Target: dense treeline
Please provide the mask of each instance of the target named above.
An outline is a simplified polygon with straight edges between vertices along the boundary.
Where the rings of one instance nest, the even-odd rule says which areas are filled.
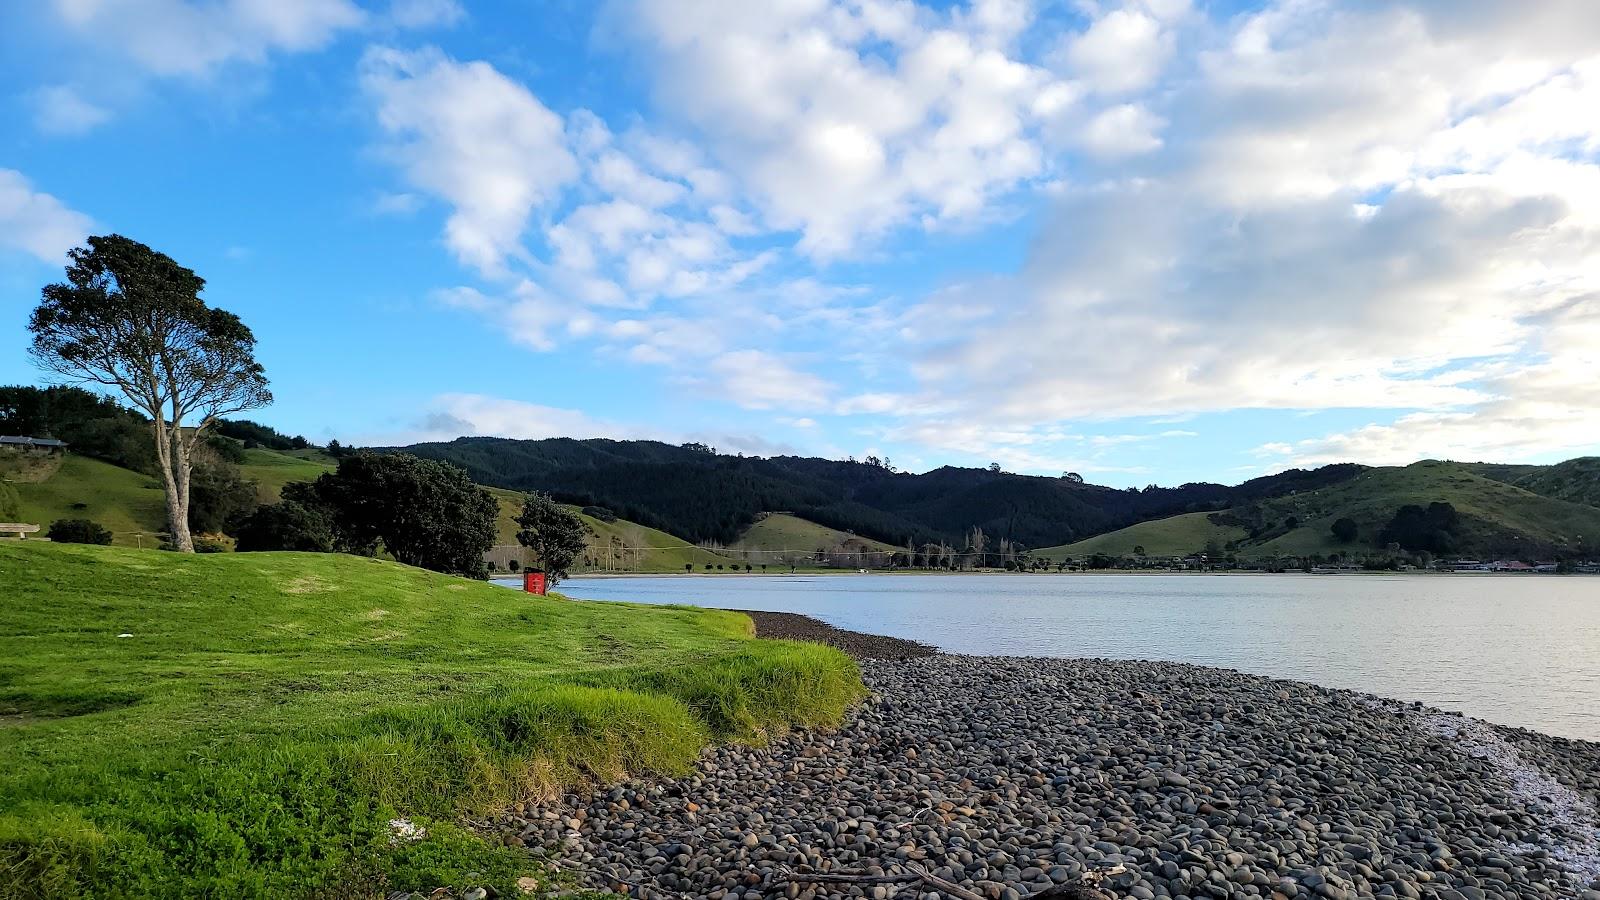
[[[623,517],[697,541],[733,542],[763,512],[788,511],[828,526],[903,546],[962,541],[975,526],[988,535],[1027,547],[1053,546],[1153,518],[1185,512],[1223,509],[1242,502],[1325,486],[1351,477],[1363,467],[1343,464],[1310,471],[1292,470],[1232,487],[1207,483],[1120,490],[1084,483],[1080,479],[1015,475],[997,470],[946,467],[923,474],[898,473],[881,461],[855,462],[796,457],[759,458],[721,455],[702,445],[675,446],[659,442],[557,439],[529,441],[494,438],[463,438],[450,442],[413,445],[407,452],[460,464],[477,482],[516,489],[547,491],[563,502],[606,507]]]

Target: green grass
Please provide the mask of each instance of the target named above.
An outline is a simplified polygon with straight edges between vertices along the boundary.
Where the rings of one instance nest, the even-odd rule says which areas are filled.
[[[113,532],[115,545],[151,547],[160,540],[155,534],[165,529],[165,500],[160,484],[152,477],[96,460],[68,453],[59,469],[44,482],[12,484],[17,494],[20,520],[47,529],[52,521],[62,518],[87,518],[98,522]]]
[[[259,500],[264,503],[277,503],[283,486],[289,483],[313,481],[320,475],[336,468],[336,462],[320,451],[314,450],[283,452],[260,448],[244,450],[245,462],[239,465],[242,476],[257,483]]]
[[[851,550],[874,551],[893,553],[900,549],[884,542],[859,536],[785,513],[772,513],[764,516],[750,526],[729,549],[744,551],[762,551],[751,558],[752,562],[764,560],[767,554],[772,554],[770,561],[777,562],[776,551],[791,550],[809,554],[820,548],[833,549],[843,547]]]
[[[463,813],[489,811],[579,780],[686,770],[709,740],[758,739],[768,729],[836,721],[862,690],[853,663],[828,647],[751,639],[747,617],[691,608],[591,603],[532,597],[499,587],[352,556],[278,553],[197,555],[37,543],[0,545],[0,749],[0,898],[382,896],[389,890],[463,886],[470,871],[505,895],[535,863],[518,852],[482,841],[456,824]],[[401,814],[424,826],[430,837],[419,843],[391,843],[387,821]]]
[[[1210,521],[1208,512],[1195,512],[1140,523],[1112,532],[1069,544],[1037,550],[1034,555],[1052,559],[1069,557],[1079,559],[1103,552],[1114,557],[1133,556],[1135,547],[1142,546],[1147,556],[1183,556],[1204,551],[1211,540],[1223,546],[1247,536],[1247,531],[1241,527],[1218,525]]]
[[[1592,506],[1600,507],[1600,457],[1581,457],[1553,465],[1539,467],[1512,482],[1516,486],[1544,496]]]

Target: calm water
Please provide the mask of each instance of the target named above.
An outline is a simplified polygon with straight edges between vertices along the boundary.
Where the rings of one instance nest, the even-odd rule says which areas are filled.
[[[963,654],[1162,659],[1219,666],[1428,703],[1490,720],[1570,737],[1600,740],[1600,577],[1372,575],[1323,576],[871,575],[756,577],[725,575],[573,579],[560,588],[573,597],[806,613],[842,628],[916,639]]]

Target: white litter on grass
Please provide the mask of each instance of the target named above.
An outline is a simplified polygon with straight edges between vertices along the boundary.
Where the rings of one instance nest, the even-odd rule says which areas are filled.
[[[427,833],[425,829],[405,818],[394,818],[387,823],[391,833],[390,843],[395,844],[419,841],[426,837]]]
[[[1583,796],[1524,760],[1516,748],[1483,722],[1462,716],[1409,708],[1399,704],[1379,702],[1370,705],[1411,720],[1420,730],[1452,742],[1458,750],[1471,757],[1484,760],[1494,767],[1509,784],[1511,798],[1539,817],[1545,825],[1545,840],[1542,847],[1512,845],[1506,848],[1518,854],[1542,848],[1574,878],[1586,886],[1600,881],[1600,815]]]
[[[116,636],[119,638],[130,638],[134,636],[130,633],[120,633]]]

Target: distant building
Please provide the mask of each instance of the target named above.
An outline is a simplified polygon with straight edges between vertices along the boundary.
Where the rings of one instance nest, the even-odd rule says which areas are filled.
[[[0,436],[0,450],[27,455],[43,455],[50,456],[64,454],[68,446],[63,442],[55,439],[20,436]]]

